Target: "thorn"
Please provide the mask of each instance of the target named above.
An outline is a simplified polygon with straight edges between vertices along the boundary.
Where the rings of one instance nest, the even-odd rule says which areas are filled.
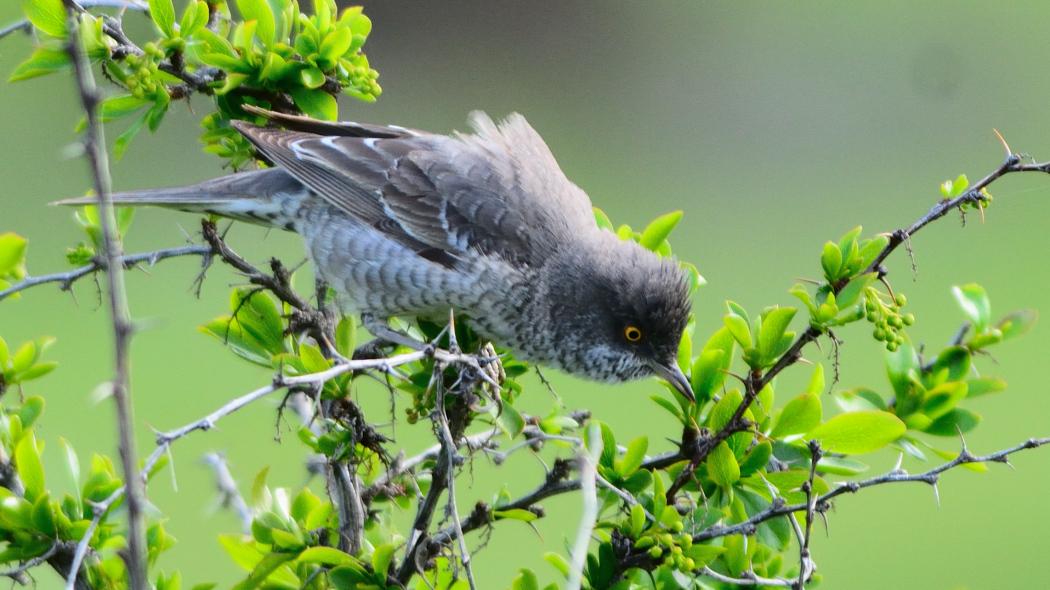
[[[449,351],[455,354],[460,352],[460,348],[456,337],[454,321],[454,312],[450,307],[449,314],[449,321],[448,325],[449,337]]]
[[[960,439],[961,444],[961,448],[960,455],[967,453],[967,447],[963,433],[961,429],[957,423],[956,425],[956,429]]]
[[[1001,134],[997,130],[993,128],[993,132],[994,132],[1001,142],[1008,156],[1012,155],[1012,152],[1007,143]]]
[[[903,458],[903,453],[899,453],[898,459],[895,466],[892,471],[896,472],[901,470]]]
[[[933,489],[935,497],[935,500],[938,508],[940,507],[939,492],[939,490],[936,482],[931,485]]]

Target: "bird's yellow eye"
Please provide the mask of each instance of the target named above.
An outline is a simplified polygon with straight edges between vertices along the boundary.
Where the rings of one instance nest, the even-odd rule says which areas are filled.
[[[625,328],[623,333],[624,337],[628,342],[635,343],[640,341],[643,337],[642,332],[638,327],[632,325]]]

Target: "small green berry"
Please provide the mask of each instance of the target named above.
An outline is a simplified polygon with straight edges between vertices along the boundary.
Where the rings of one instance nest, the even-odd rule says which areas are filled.
[[[662,548],[658,546],[653,546],[649,551],[649,556],[655,560],[660,558],[663,554]]]
[[[910,326],[915,322],[915,317],[913,313],[908,313],[902,316],[902,320],[905,326]]]
[[[906,305],[907,299],[906,301],[906,296],[902,293],[897,293],[895,297],[895,302],[898,307],[902,307]]]

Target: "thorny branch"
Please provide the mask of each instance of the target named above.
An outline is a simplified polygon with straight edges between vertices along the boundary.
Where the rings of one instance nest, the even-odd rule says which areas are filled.
[[[143,512],[144,483],[135,477],[138,467],[130,388],[129,346],[133,331],[124,282],[124,270],[121,262],[123,253],[116,225],[104,135],[100,120],[99,107],[101,100],[79,31],[77,19],[80,6],[73,0],[64,0],[69,36],[66,49],[74,66],[75,77],[87,123],[84,147],[93,178],[99,209],[102,257],[107,269],[109,307],[114,337],[114,377],[112,381],[112,396],[116,407],[119,439],[119,453],[128,488],[127,493],[128,546],[125,561],[130,589],[148,588],[146,559],[145,520]],[[79,566],[68,571],[66,589],[73,590],[79,578]]]
[[[685,458],[690,459],[687,467],[681,471],[667,491],[667,502],[673,503],[674,497],[693,476],[695,471],[718,445],[734,433],[749,429],[744,416],[763,388],[767,385],[782,371],[798,362],[802,357],[802,349],[822,335],[823,331],[810,326],[798,336],[789,349],[765,372],[754,370],[744,379],[744,394],[742,402],[725,427],[706,439],[699,440],[695,448],[682,448],[679,460]],[[1050,174],[1050,162],[1023,164],[1021,155],[1008,152],[1003,164],[970,187],[965,193],[952,199],[944,199],[932,207],[928,212],[906,229],[898,229],[891,234],[888,243],[867,268],[858,274],[878,273],[881,278],[889,272],[881,265],[900,245],[908,242],[913,235],[930,223],[967,204],[983,205],[989,198],[984,190],[993,182],[1006,174],[1021,172],[1038,172]],[[847,281],[832,286],[836,295],[846,285]]]
[[[61,290],[66,291],[71,289],[74,282],[84,277],[106,269],[108,264],[105,259],[96,256],[89,263],[71,271],[33,277],[28,276],[23,280],[5,289],[0,292],[0,301],[18,292],[38,285],[57,282]],[[177,248],[166,249],[143,253],[121,256],[119,260],[124,269],[131,269],[142,263],[146,263],[151,267],[158,262],[169,258],[185,256],[202,256],[206,267],[213,252],[209,246],[185,246]]]

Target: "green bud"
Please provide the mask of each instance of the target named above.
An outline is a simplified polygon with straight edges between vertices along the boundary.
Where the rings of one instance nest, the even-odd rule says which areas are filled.
[[[915,322],[915,317],[913,313],[908,313],[901,317],[905,326],[910,326]]]
[[[895,297],[895,302],[898,307],[902,307],[906,305],[907,299],[906,301],[906,296],[902,293],[897,293]]]
[[[682,531],[684,527],[684,524],[680,521],[676,521],[670,527],[673,532],[678,533]]]
[[[655,560],[660,558],[663,554],[662,549],[658,546],[653,546],[649,551],[649,556]]]

